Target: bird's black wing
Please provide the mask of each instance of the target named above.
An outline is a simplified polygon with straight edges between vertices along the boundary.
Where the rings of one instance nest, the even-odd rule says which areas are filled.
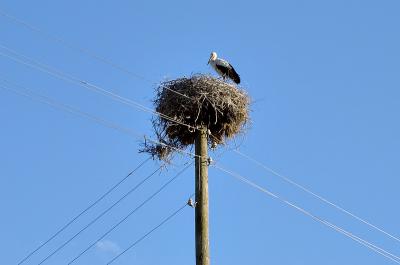
[[[239,84],[240,82],[240,77],[235,70],[229,63],[227,68],[227,66],[217,64],[216,67],[222,74],[224,76],[226,76],[233,80],[236,84]]]
[[[228,64],[230,65],[230,68],[228,72],[228,76],[237,84],[241,83],[240,82],[240,77],[239,75],[232,66],[233,65]]]
[[[220,71],[223,76],[228,76],[229,71],[229,67],[225,66],[226,65],[216,64],[215,67]]]

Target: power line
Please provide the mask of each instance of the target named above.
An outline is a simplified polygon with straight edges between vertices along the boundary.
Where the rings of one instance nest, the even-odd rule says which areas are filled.
[[[87,118],[88,117],[92,119],[93,119],[93,116],[89,115],[88,114],[75,109],[67,105],[61,103],[61,105],[57,104],[58,102],[55,101],[45,96],[40,95],[41,98],[38,100],[52,106],[53,107],[59,108],[68,112],[71,112],[75,114],[81,115]],[[77,236],[85,230],[86,230],[88,226],[87,226],[76,234],[55,251],[48,256],[40,263],[38,264],[41,264],[52,256],[57,252],[60,250]],[[7,90],[10,90],[20,95],[31,98],[32,99],[37,100],[37,98],[33,97],[29,94],[20,91],[0,84],[0,88],[3,88]],[[159,192],[169,184],[173,179],[172,180],[164,185],[158,192]],[[94,119],[94,120],[98,122],[99,122],[99,117]],[[10,81],[2,79],[4,80],[2,81],[8,82]],[[27,91],[32,91],[30,90],[31,89],[23,88],[29,90]],[[119,127],[111,126],[114,128],[118,128]],[[122,131],[126,132],[126,129],[122,130]],[[190,154],[191,158],[194,154]],[[101,122],[100,123],[104,124],[105,123]],[[102,122],[103,120],[100,119]],[[106,125],[108,125],[107,122]]]
[[[119,199],[109,207],[101,213],[80,230],[61,245],[42,260],[37,264],[39,265],[43,263],[63,248],[70,242],[88,228],[92,225],[98,220],[112,209],[129,195],[143,184],[148,180],[156,173],[161,170],[164,165],[165,164],[161,164],[158,168],[132,188]]]
[[[128,69],[104,57],[99,55],[88,49],[87,49],[73,45],[64,39],[61,38],[54,34],[51,34],[27,22],[9,14],[2,10],[0,10],[0,15],[9,19],[15,23],[22,25],[34,32],[39,33],[47,38],[55,41],[63,45],[68,48],[82,53],[87,55],[92,58],[101,62],[107,64],[120,71],[124,73],[134,77],[145,81],[151,83],[157,83],[140,75],[135,73]],[[187,98],[192,100],[192,98],[184,94],[167,87],[166,89],[176,94]],[[198,129],[193,127],[192,129]],[[185,126],[190,126],[189,124]],[[212,134],[211,136],[215,138]]]
[[[135,108],[140,110],[146,112],[159,116],[168,121],[174,123],[184,126],[192,130],[197,130],[199,129],[195,126],[190,125],[157,111],[155,111],[135,101],[119,95],[113,92],[107,90],[99,86],[93,84],[89,82],[75,77],[60,71],[54,68],[40,62],[36,61],[29,57],[21,54],[12,49],[0,44],[0,47],[15,55],[23,58],[29,62],[27,62],[22,60],[14,56],[4,53],[0,52],[0,56],[1,55],[10,59],[18,63],[32,68],[53,76],[61,80],[66,81],[85,88],[108,97],[116,101]],[[190,97],[174,90],[167,88],[171,91],[187,98],[191,99]],[[213,134],[209,133],[211,137],[218,140]]]
[[[172,178],[163,185],[155,192],[144,201],[138,206],[130,212],[123,218],[117,223],[105,232],[105,233],[92,243],[75,257],[68,263],[68,265],[72,264],[90,249],[105,237],[109,234],[120,225],[126,221],[129,217],[146,204],[151,200],[164,189],[175,180],[191,166],[193,165],[193,162],[189,164],[180,171]]]
[[[27,22],[9,14],[4,11],[0,10],[0,15],[9,19],[15,23],[22,25],[34,32],[39,33],[47,38],[55,41],[62,44],[66,47],[73,50],[80,52],[87,55],[92,58],[109,65],[118,70],[133,77],[138,78],[150,83],[158,83],[153,81],[135,73],[128,69],[116,63],[97,54],[90,50],[70,44],[69,42],[61,38],[56,35],[48,33],[33,25]],[[189,99],[193,99],[192,98],[182,93],[172,89],[166,86],[166,89],[176,94],[184,97]],[[187,126],[192,127],[191,129],[198,129],[190,125],[184,124]],[[218,139],[214,135],[210,134],[211,137]],[[164,118],[168,120],[168,118]]]
[[[145,81],[149,83],[158,83],[154,81],[135,73],[127,68],[120,65],[104,57],[97,54],[91,50],[77,46],[72,44],[66,40],[59,37],[54,34],[49,33],[29,23],[9,14],[2,10],[0,10],[0,15],[9,19],[15,23],[22,25],[27,28],[36,33],[40,34],[46,38],[57,42],[72,50],[79,52],[88,56],[98,61],[106,64],[112,67],[117,70],[141,80]],[[172,92],[187,98],[192,99],[186,95],[167,87],[166,89]]]
[[[139,79],[143,80],[152,84],[152,80],[146,78],[140,75],[135,73],[130,70],[115,63],[103,57],[88,49],[80,47],[74,45],[54,34],[49,33],[25,21],[14,16],[9,14],[2,10],[0,10],[0,15],[14,22],[14,23],[22,25],[32,31],[40,34],[46,38],[57,42],[72,50],[79,52],[88,56],[96,60],[111,66],[113,68]]]
[[[137,102],[105,89],[99,86],[73,76],[49,66],[43,63],[37,61],[12,49],[0,44],[0,47],[6,50],[10,53],[14,54],[14,56],[4,53],[0,52],[0,56],[1,55],[10,59],[16,62],[35,69],[38,70],[62,80],[78,85],[90,90],[101,94],[121,103],[140,110],[146,112],[162,117],[170,122],[178,124],[186,127],[192,130],[198,130],[197,126],[193,126],[171,117],[160,112],[156,111]],[[179,95],[187,98],[192,99],[191,97],[169,88],[166,89],[173,92]],[[23,58],[29,62],[27,62],[15,57],[15,55]],[[210,133],[209,135],[213,138],[218,140],[219,139]]]
[[[218,169],[226,173],[266,194],[280,201],[302,213],[316,221],[321,223],[344,235],[366,247],[383,256],[399,264],[400,264],[400,257],[390,252],[383,249],[374,244],[355,235],[348,231],[325,220],[290,202],[278,195],[273,193],[270,191],[260,186],[241,175],[237,173],[220,166],[214,164],[213,166]]]
[[[281,174],[252,157],[246,154],[245,154],[238,150],[233,150],[234,152],[256,164],[268,172],[269,172],[296,187],[300,189],[318,199],[327,204],[348,215],[365,224],[374,229],[399,242],[400,242],[400,238],[397,237],[381,228],[378,227],[355,214],[349,211],[318,194],[312,191],[304,186]]]
[[[40,95],[38,96],[37,93],[32,92],[29,88],[22,87],[30,92],[36,94],[34,98],[30,94],[2,85],[0,85],[0,87],[26,97],[36,100],[38,100],[37,96],[38,98],[39,96],[39,101],[62,110],[76,114],[95,120],[95,121],[112,128],[117,129],[124,132],[130,132],[129,130],[125,128],[121,128],[115,125],[110,126],[110,122],[104,122],[104,120],[83,112],[61,103],[59,103],[45,96]],[[56,252],[60,250],[77,236],[82,232],[87,229],[88,226],[87,226],[76,234],[74,237],[66,242],[59,248],[49,256],[45,258],[47,259],[50,258]],[[6,80],[3,79],[3,81],[10,83],[10,81]],[[189,155],[192,157],[195,155],[190,153]],[[43,260],[40,264],[44,262],[46,260]],[[178,151],[183,151],[178,149]]]
[[[123,178],[115,184],[104,193],[97,199],[69,221],[53,234],[43,243],[41,244],[22,259],[18,264],[19,265],[21,264],[28,259],[34,254],[47,244],[58,235],[62,232],[73,223],[81,216],[96,205],[104,198],[114,190],[128,178],[144,165],[144,164],[150,160],[150,157],[149,157],[138,165],[137,167],[130,172]]]
[[[10,53],[14,54],[14,56],[8,54],[0,52],[0,56],[1,55],[10,59],[16,62],[30,67],[36,69],[60,79],[61,80],[67,81],[85,88],[96,92],[122,103],[140,110],[146,112],[159,116],[167,120],[187,127],[194,130],[197,130],[197,128],[193,126],[180,121],[166,115],[162,113],[155,111],[150,108],[143,105],[133,100],[119,95],[115,93],[93,84],[89,82],[73,76],[49,66],[43,63],[37,61],[25,55],[19,53],[12,49],[0,44],[0,47],[6,50]],[[28,61],[24,61],[16,57],[15,55],[23,58]]]
[[[111,264],[112,263],[117,259],[135,246],[151,234],[158,229],[168,221],[182,211],[187,205],[187,203],[186,203],[183,205],[167,217],[164,219],[156,226],[141,237],[125,249],[119,254],[108,262],[107,265]],[[189,197],[193,197],[193,193],[192,195]]]
[[[96,122],[107,127],[111,128],[132,136],[135,138],[140,138],[145,137],[145,139],[155,144],[159,144],[170,148],[176,151],[187,155],[191,157],[196,157],[196,155],[183,149],[178,148],[156,140],[154,140],[144,134],[142,134],[129,128],[123,127],[119,125],[104,119],[82,111],[71,106],[57,101],[49,97],[40,94],[30,89],[18,84],[16,84],[6,79],[2,79],[2,81],[11,84],[29,92],[27,93],[4,85],[0,85],[0,88],[10,91],[14,93],[48,105],[57,109],[81,116]]]
[[[56,69],[40,62],[36,61],[29,57],[21,54],[12,49],[0,44],[0,47],[6,50],[10,53],[14,54],[14,56],[4,53],[0,52],[0,56],[1,55],[10,59],[20,64],[33,68],[60,79],[80,86],[90,90],[90,91],[94,91],[126,105],[140,110],[146,112],[162,117],[170,122],[185,126],[190,129],[194,130],[198,130],[198,128],[166,115],[160,112],[152,110],[152,109],[141,104],[135,101],[122,96],[86,81],[70,75]],[[182,96],[189,97],[176,91],[169,89],[175,92]],[[28,62],[22,60],[15,56],[15,55],[26,59]],[[211,137],[218,139],[214,135],[210,134]]]

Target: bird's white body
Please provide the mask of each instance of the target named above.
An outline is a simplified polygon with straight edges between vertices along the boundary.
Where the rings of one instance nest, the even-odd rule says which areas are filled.
[[[229,67],[230,64],[226,61],[222,59],[218,58],[214,60],[212,60],[211,59],[210,64],[213,69],[221,76],[225,75],[224,74],[218,67],[217,69],[217,65],[218,65],[226,67]]]
[[[212,52],[210,58],[208,62],[212,67],[220,76],[224,78],[228,78],[232,79],[235,83],[239,84],[240,82],[240,78],[231,64],[227,62],[227,61],[217,57],[217,54],[214,52]]]

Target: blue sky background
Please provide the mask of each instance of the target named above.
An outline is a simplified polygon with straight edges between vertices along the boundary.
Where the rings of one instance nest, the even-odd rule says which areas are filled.
[[[399,114],[400,110],[400,32],[399,1],[134,1],[31,1],[3,0],[0,9],[80,47],[90,50],[150,80],[134,78],[0,16],[1,44],[44,63],[151,107],[155,84],[164,79],[211,71],[206,64],[211,50],[230,61],[242,77],[244,87],[254,100],[251,126],[245,136],[238,139],[241,150],[354,213],[399,236],[400,136]],[[146,158],[138,152],[139,140],[91,121],[0,89],[1,150],[0,155],[0,207],[2,212],[0,226],[0,264],[14,264]],[[210,167],[210,199],[211,259],[214,264],[386,264],[394,263],[277,201],[262,194],[215,169]],[[1,56],[0,75],[47,96],[145,134],[151,134],[150,114],[138,111],[77,86],[14,62]],[[193,170],[189,170],[155,199],[79,260],[76,264],[104,264],[182,204],[193,191]],[[221,163],[316,214],[394,253],[400,254],[400,244],[314,199],[231,152],[227,152],[220,158]],[[114,264],[194,264],[194,211],[188,207],[181,214],[119,259]],[[56,255],[44,264],[65,264],[73,257],[177,172],[188,159],[177,157],[175,165],[154,178]],[[152,161],[114,193],[25,263],[34,265],[159,165]]]

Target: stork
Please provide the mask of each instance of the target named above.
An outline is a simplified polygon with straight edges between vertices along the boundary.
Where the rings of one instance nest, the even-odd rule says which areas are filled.
[[[237,84],[241,83],[240,82],[240,77],[230,63],[222,59],[217,57],[217,53],[216,52],[212,52],[209,59],[208,64],[210,64],[219,75],[225,80],[226,78],[230,78],[232,80]]]

